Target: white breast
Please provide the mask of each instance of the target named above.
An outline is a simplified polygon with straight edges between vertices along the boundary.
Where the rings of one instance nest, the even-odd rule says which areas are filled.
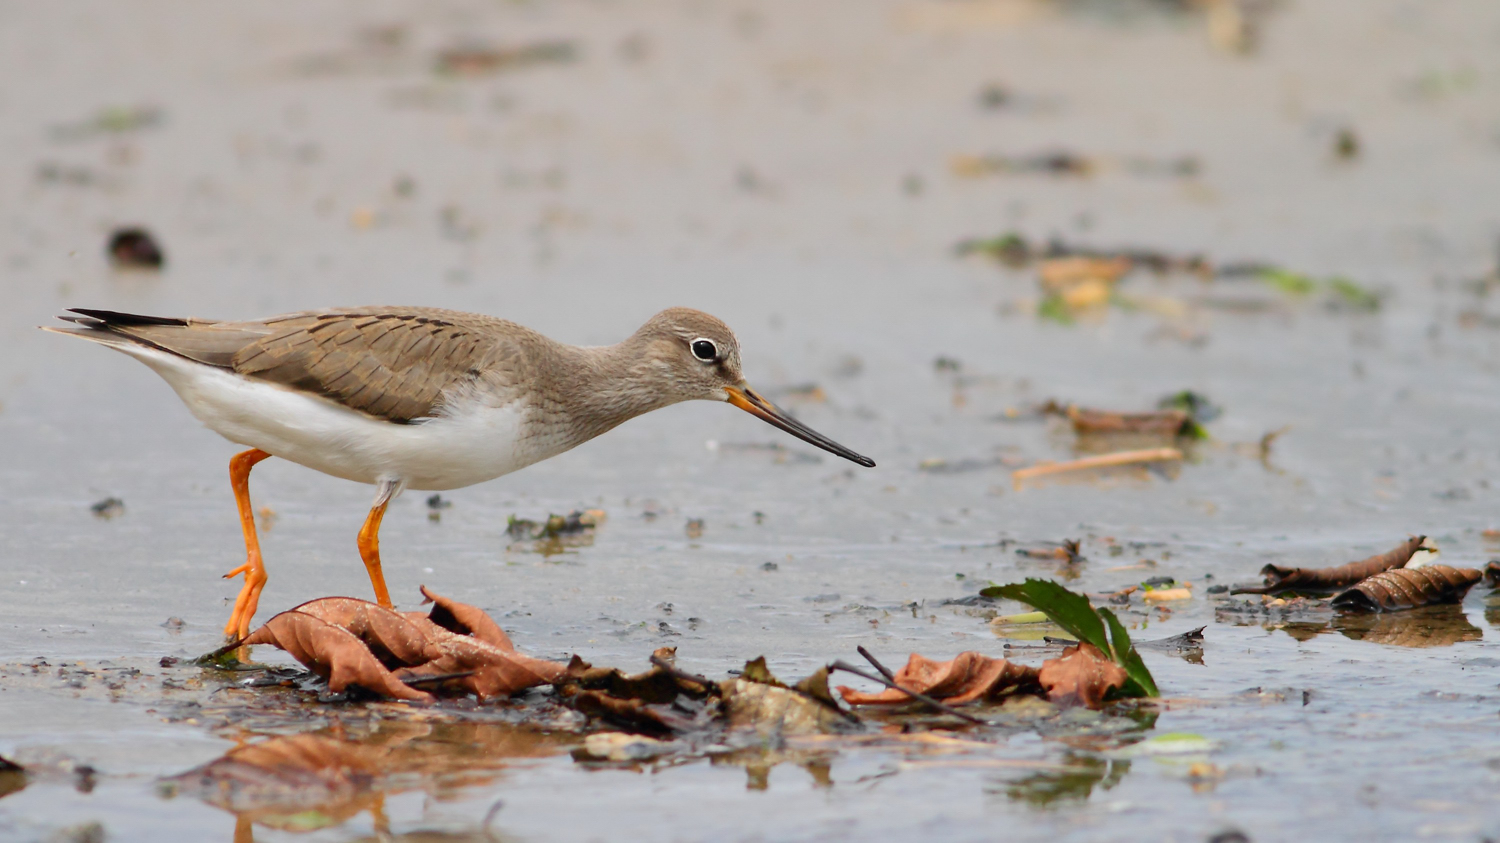
[[[310,394],[248,378],[144,346],[126,346],[119,349],[142,360],[166,380],[200,422],[226,438],[334,476],[365,483],[393,480],[417,490],[445,490],[463,487],[498,477],[567,449],[560,439],[528,431],[526,406],[517,401],[501,407],[468,404],[455,413],[418,424],[399,424],[383,421]]]

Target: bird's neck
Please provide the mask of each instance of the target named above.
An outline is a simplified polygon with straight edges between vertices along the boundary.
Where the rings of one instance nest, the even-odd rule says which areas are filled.
[[[567,372],[553,398],[567,420],[569,448],[604,433],[635,417],[684,400],[673,392],[667,360],[637,335],[615,345],[600,347],[563,346],[559,351],[563,371]]]

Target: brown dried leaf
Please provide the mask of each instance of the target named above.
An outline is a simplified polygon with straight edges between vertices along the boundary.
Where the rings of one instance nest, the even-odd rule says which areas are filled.
[[[1455,568],[1444,565],[1431,565],[1417,569],[1400,569],[1388,570],[1369,577],[1334,597],[1331,604],[1335,609],[1362,612],[1375,612],[1408,609],[1433,604],[1461,602],[1471,587],[1483,577],[1481,570],[1469,568]]]
[[[453,633],[470,636],[506,651],[514,651],[514,645],[504,631],[484,612],[476,607],[458,602],[435,594],[424,586],[419,587],[425,598],[434,604],[426,619]]]
[[[616,668],[593,667],[575,656],[566,668],[564,677],[560,683],[565,696],[578,691],[599,691],[613,698],[638,700],[650,704],[669,704],[681,693],[696,699],[706,698],[710,691],[709,687],[654,666],[640,674],[628,675]]]
[[[375,657],[388,668],[419,665],[428,662],[439,655],[421,628],[402,614],[367,601],[345,597],[330,597],[311,601],[294,607],[293,611],[312,616],[348,631],[361,640]]]
[[[697,722],[676,712],[669,704],[650,703],[643,700],[614,697],[602,691],[581,691],[570,697],[570,704],[579,711],[591,717],[602,719],[633,731],[651,734],[665,734],[688,731],[697,726]]]
[[[511,695],[527,688],[559,681],[566,673],[566,665],[523,655],[470,636],[456,634],[424,619],[426,634],[440,653],[438,657],[420,666],[402,669],[397,675],[404,680],[458,673],[468,673],[447,683],[473,693],[481,699]]]
[[[1106,657],[1091,644],[1081,642],[1075,646],[1066,648],[1059,658],[1046,660],[1040,668],[1038,680],[1052,702],[1063,707],[1081,705],[1095,709],[1102,707],[1107,694],[1124,686],[1129,676],[1125,669]]]
[[[276,615],[245,639],[244,645],[270,644],[287,652],[302,664],[327,681],[330,691],[340,693],[350,686],[356,686],[376,694],[403,700],[427,702],[433,700],[430,694],[406,686],[381,664],[361,640],[352,633],[312,615],[293,610]]]
[[[1080,434],[1103,434],[1136,433],[1175,436],[1182,432],[1189,419],[1189,414],[1182,410],[1174,409],[1137,413],[1124,413],[1068,406],[1067,415],[1075,431]]]
[[[1405,565],[1425,540],[1426,536],[1413,536],[1392,550],[1366,559],[1334,567],[1317,569],[1288,567],[1271,564],[1264,566],[1261,572],[1266,579],[1265,586],[1254,588],[1236,588],[1232,593],[1266,594],[1290,589],[1313,590],[1331,590],[1355,584],[1373,575]]]
[[[903,688],[924,694],[950,704],[961,704],[981,699],[992,699],[1014,690],[1035,690],[1038,686],[1038,669],[988,657],[973,651],[962,653],[950,661],[940,662],[912,653],[907,664],[895,673],[895,682]],[[850,705],[897,704],[912,701],[912,696],[891,688],[871,695],[841,685],[837,690]]]

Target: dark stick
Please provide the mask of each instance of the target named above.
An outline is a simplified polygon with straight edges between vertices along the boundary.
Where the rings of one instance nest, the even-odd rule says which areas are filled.
[[[653,654],[650,658],[650,663],[656,666],[675,678],[702,685],[706,689],[714,689],[718,687],[717,683],[707,678],[689,673],[681,670],[669,662]]]
[[[830,665],[830,669],[841,670],[881,684],[887,687],[901,692],[939,711],[979,725],[989,726],[993,725],[987,721],[958,710],[926,695],[902,687],[896,683],[853,666],[841,660]]]
[[[444,682],[449,680],[462,678],[474,675],[477,671],[472,670],[468,671],[426,676],[418,676],[407,678],[397,677],[402,683],[413,687],[419,685]]]
[[[891,683],[895,683],[896,679],[893,673],[873,656],[864,646],[860,645],[857,648],[857,652],[864,658],[883,676]]]

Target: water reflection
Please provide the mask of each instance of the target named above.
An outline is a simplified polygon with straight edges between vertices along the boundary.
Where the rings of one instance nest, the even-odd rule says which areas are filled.
[[[1336,632],[1352,640],[1411,648],[1445,647],[1464,642],[1481,640],[1484,632],[1469,620],[1461,604],[1444,604],[1397,612],[1340,614],[1325,620],[1313,619],[1259,624],[1270,630],[1280,630],[1299,641],[1308,641],[1317,635]],[[1500,607],[1486,607],[1486,620],[1493,625],[1500,625]]]
[[[1116,786],[1131,769],[1131,761],[1071,752],[1062,759],[1066,769],[1039,771],[1004,785],[1004,793],[1009,799],[1038,808],[1049,808],[1059,804],[1081,802],[1089,798],[1096,787],[1106,791]]]
[[[1500,627],[1500,591],[1496,591],[1485,598],[1484,619],[1492,627]]]
[[[1417,648],[1450,646],[1457,643],[1483,639],[1483,631],[1469,621],[1461,605],[1449,604],[1425,607],[1408,611],[1370,614],[1365,613],[1338,615],[1331,623],[1332,627],[1349,639],[1403,647]]]
[[[557,755],[569,749],[564,739],[504,724],[381,721],[364,734],[353,738],[337,726],[315,732],[276,737],[237,747],[218,759],[160,783],[166,797],[190,795],[236,815],[235,843],[252,842],[255,825],[286,832],[307,832],[339,825],[367,811],[380,839],[391,839],[383,802],[387,795],[421,789],[439,802],[454,799],[466,788],[492,783],[516,760]],[[458,839],[495,839],[490,836]]]

